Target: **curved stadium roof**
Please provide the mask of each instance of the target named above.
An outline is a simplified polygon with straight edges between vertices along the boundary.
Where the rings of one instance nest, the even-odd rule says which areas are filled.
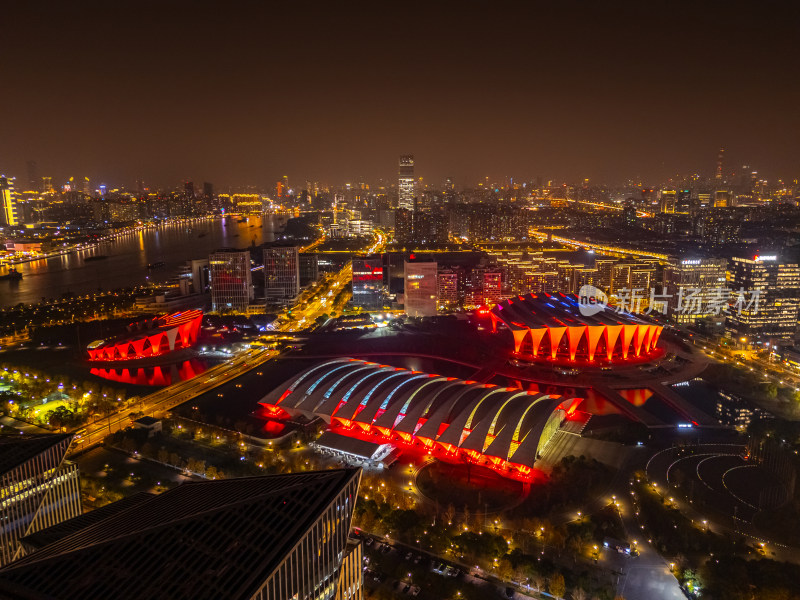
[[[499,323],[506,325],[514,337],[514,353],[527,358],[562,358],[573,362],[577,359],[592,361],[597,357],[604,357],[609,361],[626,361],[649,355],[656,351],[656,345],[663,327],[648,322],[628,312],[618,312],[611,306],[597,307],[598,312],[590,315],[582,313],[578,297],[573,294],[554,294],[540,293],[513,297],[502,301],[493,307],[490,314],[494,327]]]
[[[125,335],[114,339],[94,341],[86,347],[90,361],[102,361],[131,360],[155,356],[193,345],[197,341],[202,321],[203,312],[195,309],[175,313],[134,323],[129,326],[131,331]]]
[[[506,471],[529,472],[543,446],[557,429],[565,415],[563,397],[468,381],[349,358],[340,358],[318,364],[293,377],[260,401],[272,414],[286,413],[325,418],[338,433],[381,443],[418,447],[446,458],[469,461]]]

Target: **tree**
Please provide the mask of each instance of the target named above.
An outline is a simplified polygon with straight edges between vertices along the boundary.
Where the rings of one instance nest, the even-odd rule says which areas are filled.
[[[74,415],[67,407],[62,405],[47,413],[47,419],[48,423],[58,428],[59,431],[70,422]]]
[[[534,573],[530,578],[532,584],[537,591],[542,591],[546,581],[543,575],[539,573]]]
[[[208,466],[205,472],[206,479],[207,478],[212,480],[216,479],[219,479],[219,473],[216,468],[212,465],[213,466]]]
[[[447,507],[444,513],[444,517],[448,525],[452,523],[455,516],[455,507],[451,502]]]
[[[179,454],[173,452],[169,454],[168,462],[173,465],[177,467],[183,467],[183,462]]]
[[[581,588],[575,588],[572,593],[572,599],[575,600],[588,600],[588,594]]]
[[[774,400],[777,398],[778,392],[778,388],[777,384],[770,383],[766,386],[765,391],[767,398]]]
[[[497,573],[499,578],[505,581],[511,580],[514,573],[513,565],[512,565],[510,560],[506,557],[502,557],[498,563],[497,569]]]
[[[549,578],[548,585],[549,589],[549,593],[557,598],[563,598],[565,591],[566,591],[564,577],[560,572],[556,572]]]
[[[163,447],[161,447],[158,451],[157,456],[157,460],[162,463],[167,463],[169,460],[169,452]]]

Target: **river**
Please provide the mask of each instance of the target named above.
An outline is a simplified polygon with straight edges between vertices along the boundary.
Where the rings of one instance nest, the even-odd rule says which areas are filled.
[[[67,292],[86,294],[102,289],[109,290],[144,284],[150,281],[165,281],[178,274],[181,265],[187,260],[206,258],[214,250],[225,247],[244,248],[250,245],[273,241],[285,223],[287,217],[271,215],[264,216],[250,216],[246,223],[238,223],[238,216],[227,219],[198,219],[191,222],[176,223],[125,234],[91,248],[49,258],[15,265],[24,277],[19,281],[0,280],[0,307],[12,306],[21,303],[35,303],[44,298],[57,298]],[[148,270],[148,264],[165,262],[162,268]],[[85,262],[87,257],[103,255],[109,258]],[[7,272],[5,268],[0,268],[0,274]]]

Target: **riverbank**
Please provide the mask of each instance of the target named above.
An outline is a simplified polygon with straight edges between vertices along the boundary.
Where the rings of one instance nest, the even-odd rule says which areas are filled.
[[[5,257],[0,257],[0,266],[12,266],[66,255],[84,250],[95,248],[106,242],[112,241],[122,236],[134,233],[158,228],[164,225],[177,225],[190,224],[224,218],[216,215],[200,217],[166,219],[157,223],[149,223],[123,227],[114,229],[112,233],[103,236],[92,241],[73,245],[66,248],[24,257],[16,257],[9,260]]]
[[[39,303],[44,298],[58,298],[68,295],[81,296],[109,290],[132,288],[173,280],[186,272],[185,267],[190,260],[206,260],[210,254],[221,248],[244,248],[275,241],[287,219],[284,215],[250,215],[244,223],[234,217],[207,217],[169,220],[157,225],[144,225],[123,230],[89,248],[76,247],[67,253],[65,249],[48,258],[39,258],[18,264],[17,268],[24,277],[15,281],[0,281],[0,307]],[[159,264],[157,269],[147,268]],[[106,257],[100,260],[93,257]]]

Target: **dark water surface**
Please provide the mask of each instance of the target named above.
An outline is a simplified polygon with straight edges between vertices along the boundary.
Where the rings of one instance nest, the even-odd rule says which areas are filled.
[[[250,216],[247,222],[239,223],[237,218],[205,220],[171,224],[123,235],[95,247],[64,255],[15,265],[24,277],[19,281],[0,280],[0,307],[37,302],[44,298],[57,298],[68,291],[80,295],[101,289],[108,290],[144,284],[150,281],[164,281],[178,274],[180,265],[187,260],[207,258],[210,253],[221,247],[244,248],[252,244],[273,241],[285,222],[285,216],[266,216]],[[147,265],[164,261],[166,266],[149,271]],[[108,255],[106,259],[85,262],[86,257]]]

